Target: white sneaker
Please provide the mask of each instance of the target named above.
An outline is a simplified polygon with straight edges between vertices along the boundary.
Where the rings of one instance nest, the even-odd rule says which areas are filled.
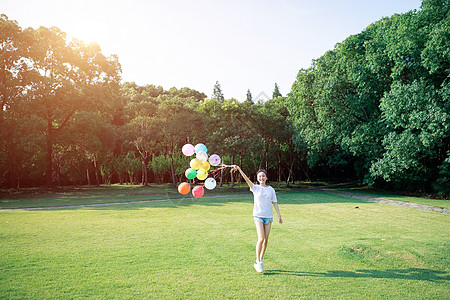
[[[254,266],[255,270],[259,273],[263,273],[263,261],[255,261]]]

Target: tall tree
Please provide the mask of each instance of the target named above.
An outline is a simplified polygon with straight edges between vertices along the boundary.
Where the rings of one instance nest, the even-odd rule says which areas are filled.
[[[172,182],[175,188],[177,183],[176,173],[175,175],[176,167],[174,163],[174,152],[178,151],[188,140],[198,134],[204,128],[204,119],[197,113],[195,113],[195,109],[198,104],[197,100],[193,97],[188,98],[184,98],[174,95],[164,95],[159,97],[159,102],[156,121],[158,125],[159,133],[157,137],[158,139],[158,144],[162,152],[166,154],[170,161]]]
[[[117,86],[119,80],[120,66],[115,55],[107,58],[100,52],[100,47],[95,44],[85,45],[81,42],[75,40],[71,43],[67,44],[65,33],[55,27],[49,28],[41,27],[36,30],[32,30],[34,41],[30,51],[31,59],[27,62],[32,68],[34,75],[27,94],[28,101],[30,101],[33,113],[44,119],[48,125],[45,133],[47,166],[46,171],[46,184],[49,186],[53,185],[53,163],[52,159],[54,146],[60,137],[61,132],[77,113],[84,110],[98,110],[99,103],[114,100],[114,87]]]
[[[279,87],[277,83],[275,83],[275,85],[272,97],[273,99],[278,97],[282,97],[282,95],[279,90]]]
[[[16,21],[9,20],[7,16],[2,14],[0,18],[0,114],[0,174],[4,175],[0,177],[0,183],[8,181],[11,186],[17,186],[18,171],[17,167],[25,164],[21,164],[16,160],[7,159],[9,156],[18,154],[16,147],[16,140],[14,137],[17,126],[20,122],[16,122],[15,118],[13,119],[7,117],[5,121],[5,113],[8,114],[15,105],[19,105],[19,99],[22,99],[22,95],[27,85],[25,80],[28,67],[26,63],[26,59],[29,47],[29,43],[27,43],[27,35],[23,33]],[[14,116],[18,117],[21,115],[17,114]],[[20,165],[15,165],[17,161]]]
[[[220,85],[218,81],[215,82],[212,98],[218,100],[219,102],[223,102],[225,99]]]
[[[253,104],[252,94],[251,93],[249,89],[247,91],[246,98],[246,102],[252,104]]]
[[[134,151],[138,152],[141,163],[142,176],[141,183],[146,186],[149,182],[148,169],[148,163],[153,153],[155,153],[155,148],[157,141],[158,126],[155,120],[157,112],[158,101],[152,97],[150,97],[145,88],[140,87],[134,84],[126,83],[122,85],[121,91],[125,99],[126,104],[123,110],[125,124],[123,127],[123,137],[125,144],[131,145]]]

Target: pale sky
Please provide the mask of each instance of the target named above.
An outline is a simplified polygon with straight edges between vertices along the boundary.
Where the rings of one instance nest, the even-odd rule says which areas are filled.
[[[283,96],[289,92],[299,70],[311,66],[311,60],[319,57],[349,36],[361,32],[370,24],[382,18],[420,8],[421,0],[220,0],[75,0],[0,0],[0,14],[6,14],[10,20],[16,20],[21,28],[45,26],[50,27],[55,26],[67,33],[69,39],[73,37],[88,43],[97,42],[105,55],[117,54],[122,67],[122,81],[133,81],[140,85],[153,84],[167,90],[172,87],[188,87],[202,92],[211,97],[215,82],[219,80],[225,99],[233,98],[244,101],[249,88],[254,99],[263,93],[271,97],[276,82]]]

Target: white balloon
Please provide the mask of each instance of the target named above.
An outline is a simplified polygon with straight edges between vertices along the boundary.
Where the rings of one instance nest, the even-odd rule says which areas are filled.
[[[201,160],[203,162],[207,161],[208,157],[208,154],[204,151],[200,151],[196,154],[196,158]]]
[[[207,189],[211,190],[215,188],[216,186],[216,180],[213,178],[210,177],[205,180],[204,185]]]

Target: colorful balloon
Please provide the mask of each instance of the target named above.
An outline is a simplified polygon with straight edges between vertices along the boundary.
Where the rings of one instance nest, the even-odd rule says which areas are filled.
[[[214,154],[209,157],[209,163],[213,166],[218,166],[220,164],[221,160],[221,158],[216,154]]]
[[[207,171],[209,171],[210,167],[210,163],[206,161],[205,161],[201,164],[203,165],[202,168],[203,169]]]
[[[204,169],[199,169],[197,172],[197,178],[200,180],[205,180],[207,178],[208,174],[208,172]]]
[[[188,183],[184,182],[179,184],[178,189],[179,193],[184,195],[189,193],[190,191],[190,185]]]
[[[215,188],[216,186],[216,181],[215,179],[210,177],[206,179],[204,185],[207,189],[211,190]]]
[[[200,152],[196,152],[196,158],[202,160],[200,161],[204,162],[208,160],[208,154],[204,151],[198,151]]]
[[[190,167],[194,169],[195,170],[199,170],[203,165],[202,161],[196,158],[195,158],[190,161]]]
[[[207,148],[204,144],[200,143],[196,145],[195,148],[195,152],[197,153],[201,151],[207,152]]]
[[[185,176],[189,179],[193,179],[197,176],[197,172],[196,170],[192,168],[188,168],[185,172]]]
[[[182,153],[187,156],[190,156],[194,154],[195,152],[195,147],[191,144],[185,144],[182,148]]]
[[[202,186],[197,186],[192,189],[192,194],[195,198],[199,198],[203,196],[204,192],[204,190]]]

